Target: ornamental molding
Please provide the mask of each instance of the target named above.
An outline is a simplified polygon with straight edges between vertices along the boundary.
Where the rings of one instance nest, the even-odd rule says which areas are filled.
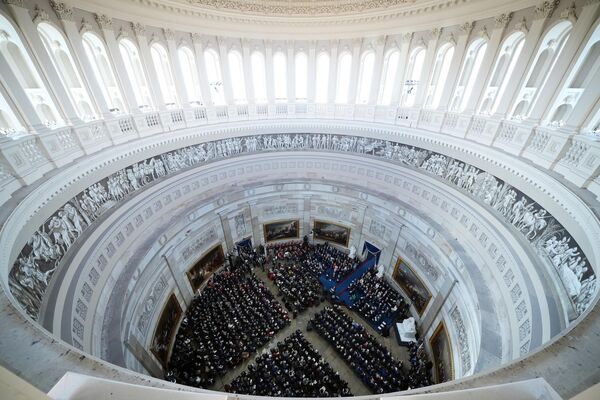
[[[431,40],[435,40],[439,39],[440,35],[441,35],[442,29],[438,27],[434,28],[429,31],[430,38]]]
[[[95,17],[98,24],[102,29],[108,29],[108,30],[112,29],[112,18],[108,16],[105,14],[95,14]]]
[[[520,31],[526,34],[527,32],[528,34],[529,29],[527,25],[527,21],[525,17],[523,17],[521,21],[515,24],[515,30]]]
[[[34,7],[34,11],[35,15],[33,19],[34,24],[38,24],[42,22],[47,22],[51,19],[50,18],[47,12],[43,9],[37,5]]]
[[[134,22],[136,23],[131,23],[131,25],[132,29],[136,36],[145,36],[146,28],[144,25],[138,22]]]
[[[85,33],[93,30],[92,24],[84,17],[85,18],[82,18],[80,27],[79,32],[80,34],[84,34]]]
[[[175,38],[175,33],[173,30],[167,28],[163,29],[163,31],[164,34],[166,39],[169,40],[174,40]]]
[[[572,22],[573,23],[577,22],[578,17],[576,13],[576,9],[575,2],[572,2],[568,7],[561,12],[560,17],[562,19],[568,20]]]
[[[471,32],[474,26],[474,22],[466,22],[460,25],[459,26],[459,30],[464,34],[469,35]]]
[[[60,20],[70,20],[72,19],[72,15],[73,9],[66,4],[62,2],[58,2],[54,0],[50,0],[50,4],[53,9]]]
[[[547,0],[536,6],[534,11],[536,19],[549,18],[551,17],[556,8],[559,4],[561,0]]]
[[[484,26],[478,33],[478,35],[479,37],[484,39],[489,40],[489,35],[487,31],[487,28]]]
[[[24,1],[25,0],[3,0],[3,3],[7,5],[15,6],[25,8]]]
[[[119,31],[116,38],[117,40],[117,41],[123,38],[127,38],[130,37],[130,33],[122,27],[119,30]]]
[[[197,44],[201,45],[202,43],[202,35],[198,33],[193,33],[191,34],[192,42],[193,44]]]
[[[403,33],[401,41],[406,43],[411,41],[413,37],[413,32],[409,32],[404,34]]]
[[[495,17],[495,28],[506,28],[511,20],[513,15],[512,11],[511,13],[507,13],[501,14]]]

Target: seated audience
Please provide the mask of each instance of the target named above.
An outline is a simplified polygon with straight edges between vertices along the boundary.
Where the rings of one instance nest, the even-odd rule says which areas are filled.
[[[214,384],[216,378],[222,376],[267,343],[274,334],[290,323],[287,313],[260,280],[255,277],[248,266],[243,263],[241,265],[217,274],[208,282],[206,287],[191,303],[178,331],[166,375],[166,379],[177,383],[206,388]]]
[[[294,262],[286,262],[278,261],[270,269],[268,276],[272,279],[279,290],[278,295],[282,296],[285,307],[295,316],[300,313],[313,306],[317,305],[324,300],[322,287],[320,283],[311,273]]]
[[[409,355],[411,367],[408,376],[408,389],[418,388],[431,385],[431,374],[432,364],[429,360],[425,350],[424,344],[422,338],[416,342],[409,342]]]
[[[255,363],[250,365],[247,371],[242,372],[230,385],[225,385],[226,392],[254,395],[284,397],[328,397],[351,396],[348,386],[320,355],[304,337],[298,329],[297,331],[266,353],[256,358]]]

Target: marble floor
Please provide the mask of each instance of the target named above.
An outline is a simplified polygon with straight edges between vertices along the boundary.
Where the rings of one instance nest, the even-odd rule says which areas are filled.
[[[277,333],[271,340],[256,353],[266,352],[278,342],[284,339],[299,328],[305,337],[331,366],[348,384],[353,396],[367,395],[372,394],[369,388],[361,382],[344,360],[340,357],[332,346],[315,332],[306,330],[307,323],[315,313],[330,305],[330,301],[326,301],[317,306],[309,309],[300,314],[296,318],[291,320],[291,324]],[[382,337],[365,321],[356,313],[344,307],[344,311],[356,321],[360,323],[382,344],[389,349],[395,358],[403,361],[404,365],[408,365],[408,349],[398,345],[393,333],[388,337]],[[255,357],[251,356],[241,364],[217,380],[215,384],[208,389],[222,391],[224,386],[232,381],[252,363]],[[258,278],[262,280],[275,296],[277,289],[273,282],[268,279],[265,272],[258,268],[254,272]],[[281,298],[275,297],[281,303]]]

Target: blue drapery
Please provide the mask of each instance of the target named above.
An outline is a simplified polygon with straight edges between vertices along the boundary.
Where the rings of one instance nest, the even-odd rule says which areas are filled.
[[[366,258],[375,257],[375,263],[378,264],[379,262],[379,258],[381,254],[381,250],[377,247],[366,241],[365,240],[362,252],[363,256],[366,251],[368,253]]]
[[[251,251],[252,249],[252,241],[250,237],[248,237],[236,243],[236,248],[237,246],[238,251],[243,251],[241,252],[247,251]]]

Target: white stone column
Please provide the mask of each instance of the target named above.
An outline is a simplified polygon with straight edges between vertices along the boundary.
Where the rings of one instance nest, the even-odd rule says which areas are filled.
[[[308,67],[307,82],[308,86],[307,91],[307,103],[315,103],[316,85],[316,41],[309,41],[308,56]]]
[[[253,83],[253,73],[252,69],[251,60],[250,44],[247,39],[242,39],[242,54],[244,74],[245,87],[246,91],[247,101],[250,104],[255,104],[256,102]]]
[[[386,36],[381,36],[376,40],[375,51],[375,59],[373,72],[371,86],[368,103],[370,105],[375,105],[377,102],[378,96],[381,86],[381,79],[383,67],[384,59],[384,52],[386,44]]]
[[[574,25],[566,42],[556,62],[538,95],[528,119],[528,123],[539,123],[546,110],[551,104],[556,92],[562,85],[572,61],[575,61],[575,57],[580,46],[582,44],[590,28],[600,14],[600,2],[594,1],[585,5],[577,21]]]
[[[228,52],[227,45],[224,38],[217,38],[220,61],[221,75],[223,83],[223,87],[225,96],[225,100],[227,105],[234,105],[232,88],[233,82],[231,81],[231,77],[228,59]]]
[[[446,82],[443,89],[439,105],[438,110],[442,111],[446,111],[448,107],[458,79],[458,73],[459,75],[469,36],[474,24],[471,22],[466,22],[459,27],[461,33],[458,38],[457,42],[448,73]]]
[[[140,112],[131,82],[130,81],[115,35],[112,27],[104,26],[102,30],[106,45],[108,54],[115,68],[116,78],[118,82],[127,107],[130,114],[139,114]]]
[[[355,104],[357,95],[358,87],[358,80],[359,72],[361,61],[361,55],[362,39],[356,39],[353,41],[352,62],[352,66],[350,78],[350,86],[348,96],[348,104]]]
[[[502,14],[496,18],[495,27],[487,44],[483,59],[481,64],[473,87],[465,109],[462,113],[469,114],[474,114],[486,86],[487,81],[491,78],[491,73],[501,40],[506,26],[510,20],[510,14]],[[485,30],[481,33],[482,37],[488,34]]]
[[[272,105],[275,101],[274,80],[273,69],[273,45],[271,40],[267,40],[265,43],[265,63],[266,77],[267,93],[268,103]]]
[[[206,65],[204,55],[204,48],[201,35],[193,32],[192,36],[192,40],[194,51],[196,65],[198,73],[201,93],[204,106],[212,106],[214,103],[212,99],[210,88],[208,84],[207,78]]]
[[[339,41],[330,41],[330,63],[328,85],[328,103],[335,103],[336,94],[337,86],[337,75],[338,53]]]
[[[505,89],[503,95],[493,116],[494,118],[499,119],[506,118],[522,84],[523,84],[526,77],[525,74],[530,66],[530,64],[533,60],[538,43],[547,21],[545,14],[537,14],[537,18],[532,21],[528,30],[525,18],[515,25],[517,29],[527,32],[524,44],[513,71]]]
[[[112,119],[113,115],[110,111],[101,87],[93,70],[92,66],[83,46],[82,37],[77,28],[76,24],[72,20],[62,19],[61,21],[67,37],[71,44],[74,53],[74,57],[79,61],[82,71],[91,93],[91,101],[95,102],[97,108],[104,119]],[[96,18],[101,27],[107,26],[108,27],[112,26],[112,19],[108,17],[104,16],[101,18]]]
[[[425,100],[425,98],[429,84],[429,80],[435,63],[435,58],[437,50],[437,45],[441,32],[441,28],[435,28],[429,31],[430,37],[427,44],[427,47],[420,80],[415,98],[414,107],[421,108]]]
[[[391,105],[396,106],[399,104],[401,97],[403,88],[404,78],[405,73],[409,55],[409,50],[413,34],[414,33],[405,33],[402,37],[399,47],[400,54],[399,55],[399,60],[393,92],[392,91]]]
[[[16,22],[26,39],[39,63],[39,65],[44,74],[40,74],[42,80],[46,79],[45,83],[47,88],[49,88],[55,104],[62,110],[64,119],[74,125],[84,124],[78,115],[76,108],[70,95],[52,61],[41,39],[36,26],[33,22],[28,9],[15,4],[8,5]],[[70,8],[66,8],[61,18],[70,18],[72,12]]]
[[[16,76],[11,69],[3,54],[0,51],[0,71],[3,71],[0,75],[0,82],[6,90],[15,104],[22,119],[23,127],[30,133],[38,133],[48,129],[42,122],[38,115],[27,94],[19,82]]]
[[[287,41],[287,57],[286,55],[287,60],[286,64],[287,68],[287,94],[288,102],[296,102],[296,98],[295,93],[296,93],[295,86],[295,46],[294,41]]]
[[[182,75],[182,69],[179,60],[177,48],[175,41],[175,33],[169,29],[164,29],[165,37],[167,41],[167,49],[170,61],[171,69],[171,73],[173,77],[180,107],[187,108],[190,108],[189,100]],[[191,82],[186,84],[192,84]]]
[[[132,26],[137,38],[139,49],[140,58],[142,63],[142,67],[145,69],[147,77],[147,82],[155,106],[160,110],[166,110],[166,106],[163,97],[161,93],[157,74],[153,63],[147,38],[145,34],[145,27],[138,23],[132,24],[132,25]]]

